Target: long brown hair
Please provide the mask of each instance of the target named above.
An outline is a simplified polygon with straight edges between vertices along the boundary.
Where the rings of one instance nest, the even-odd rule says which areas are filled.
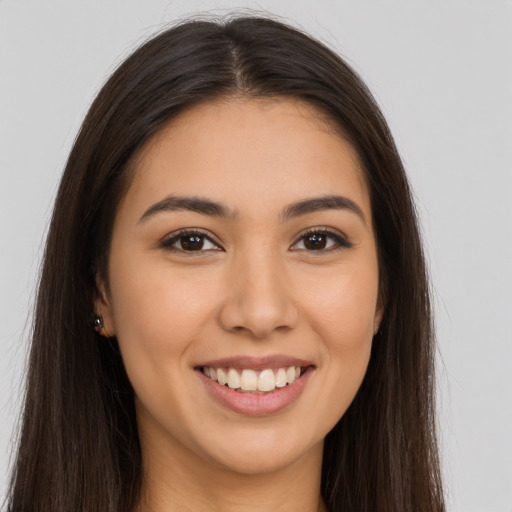
[[[141,455],[135,415],[133,391],[123,366],[116,340],[104,341],[91,328],[97,277],[107,278],[107,260],[114,217],[118,203],[129,184],[132,157],[174,114],[195,103],[235,95],[249,97],[295,97],[312,104],[338,126],[358,151],[366,173],[378,246],[382,293],[386,308],[380,330],[374,341],[366,377],[351,406],[326,438],[322,472],[322,493],[330,511],[437,512],[445,511],[435,432],[434,375],[435,348],[427,277],[415,211],[403,166],[384,118],[366,86],[341,58],[317,41],[292,27],[266,18],[244,17],[220,21],[189,21],[162,32],[133,53],[111,76],[90,108],[73,147],[62,178],[49,231],[38,291],[21,431],[8,500],[10,512],[75,511],[130,511],[137,504],[141,486]]]

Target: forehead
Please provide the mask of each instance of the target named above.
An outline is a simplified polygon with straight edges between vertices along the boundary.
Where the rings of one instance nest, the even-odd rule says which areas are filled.
[[[185,110],[166,124],[141,150],[134,163],[135,174],[126,198],[130,203],[155,201],[167,194],[207,195],[236,209],[267,208],[280,208],[282,203],[316,195],[342,194],[349,195],[369,212],[370,208],[365,178],[357,153],[338,127],[319,110],[300,100],[279,98],[247,99],[230,98],[196,105]]]

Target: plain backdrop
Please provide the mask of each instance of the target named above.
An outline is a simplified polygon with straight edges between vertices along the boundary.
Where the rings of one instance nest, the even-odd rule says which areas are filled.
[[[98,89],[122,58],[165,24],[199,11],[219,13],[246,8],[271,11],[308,31],[342,54],[366,80],[386,115],[406,165],[418,203],[434,287],[439,343],[439,413],[443,465],[450,512],[512,512],[512,187],[512,2],[508,0],[422,0],[304,0],[228,1],[188,0],[58,1],[0,0],[0,486],[0,499],[5,495],[12,434],[18,412],[33,295],[48,221],[59,177],[83,116]]]

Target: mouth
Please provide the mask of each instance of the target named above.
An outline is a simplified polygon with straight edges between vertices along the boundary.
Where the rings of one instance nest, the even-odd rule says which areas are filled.
[[[203,366],[200,369],[206,377],[219,384],[239,393],[258,394],[272,393],[277,389],[283,388],[292,384],[304,374],[308,367],[302,366],[291,366],[275,368],[265,368],[260,370],[256,370],[249,368],[243,368]]]
[[[219,404],[239,414],[250,416],[261,416],[277,413],[290,407],[298,400],[316,368],[311,362],[283,356],[261,358],[243,357],[222,359],[203,363],[195,367],[198,375],[208,391],[210,396]]]

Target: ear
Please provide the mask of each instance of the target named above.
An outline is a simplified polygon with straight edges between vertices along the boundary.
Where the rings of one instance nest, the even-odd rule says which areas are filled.
[[[384,301],[382,294],[382,293],[379,292],[374,318],[373,332],[374,336],[378,333],[381,323],[383,315],[385,310]]]
[[[96,297],[94,301],[94,310],[96,314],[102,317],[103,321],[103,325],[102,334],[107,337],[115,336],[115,330],[113,313],[107,287],[103,281],[104,280],[97,280],[96,287],[97,288]]]

